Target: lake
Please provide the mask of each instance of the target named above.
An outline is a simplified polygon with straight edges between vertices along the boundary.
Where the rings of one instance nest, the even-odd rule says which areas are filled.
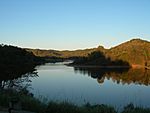
[[[132,103],[137,106],[150,107],[150,103],[149,99],[150,93],[150,74],[148,70],[130,69],[129,70],[117,69],[113,70],[113,69],[88,68],[81,68],[75,67],[77,68],[67,66],[62,63],[50,64],[51,63],[47,64],[36,67],[38,73],[38,77],[29,78],[32,80],[31,85],[30,91],[34,94],[35,97],[39,98],[44,97],[48,99],[48,100],[59,101],[57,102],[63,101],[67,101],[73,103],[77,105],[82,105],[87,103],[87,102],[91,104],[105,104],[113,106],[118,109],[130,103]]]

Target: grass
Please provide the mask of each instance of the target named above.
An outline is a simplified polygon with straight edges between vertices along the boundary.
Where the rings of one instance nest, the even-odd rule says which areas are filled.
[[[150,108],[146,108],[138,107],[134,107],[134,105],[132,104],[128,104],[125,108],[124,106],[124,110],[120,113],[150,113]]]
[[[91,105],[88,103],[85,105],[81,106],[77,106],[73,104],[66,102],[55,102],[51,101],[47,104],[46,104],[43,102],[42,102],[30,95],[27,95],[19,92],[7,91],[0,91],[0,106],[7,107],[9,107],[9,103],[11,98],[13,97],[17,97],[21,103],[22,107],[23,110],[32,111],[38,113],[119,113],[119,112],[116,111],[115,108],[112,107],[107,105]],[[132,104],[128,104],[128,105],[124,107],[124,110],[120,112],[121,113],[150,113],[150,108],[146,108],[134,107],[134,105]]]
[[[116,110],[115,112],[114,108],[104,105],[98,105],[92,106],[89,104],[90,105],[79,106],[81,107],[77,106],[76,106],[72,104],[65,102],[58,103],[52,102],[50,102],[47,107],[46,112],[47,113],[116,113]]]
[[[31,111],[39,113],[43,112],[46,108],[46,104],[43,102],[42,102],[30,95],[22,93],[23,92],[19,92],[8,90],[3,91],[5,90],[1,91],[0,92],[0,106],[8,108],[9,106],[10,101],[14,98],[20,102],[21,104],[22,109],[25,110]]]

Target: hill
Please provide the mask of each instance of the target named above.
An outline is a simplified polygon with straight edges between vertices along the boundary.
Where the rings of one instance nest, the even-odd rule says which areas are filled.
[[[22,75],[27,73],[29,72],[33,72],[36,65],[40,64],[41,59],[40,59],[37,57],[33,55],[33,53],[28,52],[24,49],[12,46],[4,45],[0,45],[0,72],[1,70],[0,77],[0,85],[2,81],[3,80],[16,78],[15,77],[23,76]]]
[[[150,42],[145,40],[137,39],[132,39],[132,40],[125,42],[117,46],[113,47],[109,49],[106,49],[102,46],[98,46],[100,47],[95,48],[80,50],[71,51],[67,50],[66,51],[50,50],[31,49],[25,49],[28,51],[33,52],[34,55],[42,57],[46,57],[55,58],[53,57],[60,58],[77,58],[75,62],[76,62],[80,63],[77,61],[82,60],[83,62],[84,58],[86,58],[85,63],[86,61],[85,65],[92,64],[100,63],[102,60],[104,64],[104,62],[108,62],[109,60],[109,64],[113,65],[112,64],[113,61],[113,63],[116,61],[123,62],[127,62],[131,65],[150,65]],[[100,52],[100,54],[103,54],[105,58],[105,60],[103,60],[100,58],[95,58],[94,59],[93,55],[89,55],[94,52],[96,51],[96,52]],[[92,56],[93,57],[91,60],[87,61],[88,57],[90,57]],[[110,62],[111,60],[112,62]]]
[[[138,39],[133,39],[129,41],[121,44],[117,46],[110,49],[108,50],[106,55],[111,57],[111,59],[116,60],[116,59],[120,59],[124,61],[126,61],[133,65],[145,65],[146,62],[148,66],[150,63],[150,42],[144,40]]]
[[[55,50],[49,50],[35,49],[30,49],[29,48],[25,49],[29,52],[32,52],[35,56],[44,57],[51,57],[55,58],[53,57],[62,58],[68,58],[77,57],[81,57],[86,56],[90,53],[97,50],[97,48],[88,49],[80,50],[76,50],[72,51],[68,50],[61,51]]]

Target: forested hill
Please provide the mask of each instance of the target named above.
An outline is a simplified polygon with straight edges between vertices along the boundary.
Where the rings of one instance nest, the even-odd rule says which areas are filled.
[[[34,67],[40,63],[40,58],[36,57],[33,53],[28,52],[24,49],[12,46],[4,45],[0,45],[0,68],[1,74],[0,72],[0,77],[4,79],[4,78],[8,78],[9,76],[12,77],[17,77],[22,75],[28,72],[30,72],[34,71]]]
[[[32,64],[36,63],[35,60],[36,62],[36,57],[33,53],[29,52],[28,52],[24,49],[17,47],[9,45],[0,45],[0,61],[2,65],[2,63],[7,64],[7,63],[9,64],[18,63],[18,64],[22,63],[26,63],[26,64],[30,63],[34,63]]]
[[[93,52],[98,51],[99,51],[107,58],[108,58],[113,61],[116,60],[121,60],[129,63],[130,64],[146,65],[144,64],[147,63],[147,65],[150,65],[150,42],[145,40],[137,39],[133,39],[131,40],[114,47],[110,49],[106,49],[102,46],[100,46],[96,48],[86,49],[82,50],[68,51],[70,50],[63,51],[49,50],[31,49],[25,49],[28,51],[33,52],[34,55],[42,57],[53,57],[62,58],[79,57],[89,57],[87,56]],[[95,62],[94,60],[93,62]]]

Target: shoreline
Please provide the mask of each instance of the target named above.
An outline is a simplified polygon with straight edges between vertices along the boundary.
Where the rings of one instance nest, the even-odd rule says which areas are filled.
[[[76,65],[68,64],[64,64],[67,66],[75,67],[88,68],[106,68],[110,69],[115,68],[132,68],[132,66],[106,66],[92,65]]]
[[[100,68],[111,69],[115,68],[114,69],[118,68],[116,69],[123,68],[127,68],[140,69],[148,69],[149,71],[150,67],[143,66],[141,65],[137,65],[133,64],[129,66],[106,66],[92,65],[84,65],[70,64],[66,64],[64,65],[73,67],[86,68]]]

